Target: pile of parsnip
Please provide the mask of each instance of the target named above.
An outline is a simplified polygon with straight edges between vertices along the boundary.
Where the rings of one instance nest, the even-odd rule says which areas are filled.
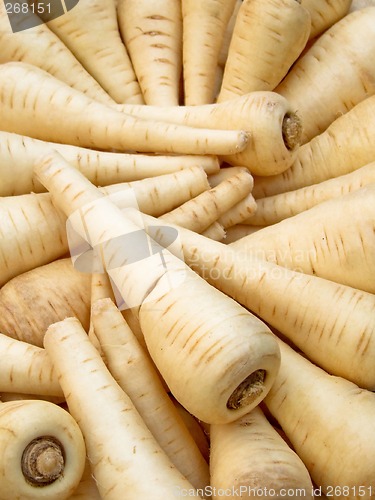
[[[172,500],[178,498],[292,498],[375,499],[375,1],[367,0],[83,0],[62,15],[44,23],[50,3],[0,2],[0,500]]]

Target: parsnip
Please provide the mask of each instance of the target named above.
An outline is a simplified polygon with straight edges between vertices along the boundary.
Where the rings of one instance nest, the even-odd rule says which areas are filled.
[[[219,162],[215,156],[185,155],[152,155],[108,152],[83,148],[66,144],[53,143],[39,140],[13,133],[0,131],[0,196],[8,196],[24,194],[32,192],[38,193],[46,190],[33,176],[33,165],[38,158],[52,149],[56,150],[71,164],[80,170],[90,181],[99,186],[104,186],[121,182],[128,182],[171,173],[190,167],[202,167],[208,175],[219,171]]]
[[[175,407],[166,392],[152,363],[125,321],[121,313],[110,299],[102,299],[94,303],[92,310],[94,329],[104,352],[107,366],[119,385],[127,394],[155,438],[175,466],[189,481],[196,489],[205,488],[209,483],[209,473],[208,466]]]
[[[266,403],[273,416],[277,419],[299,456],[304,462],[315,484],[322,487],[323,492],[335,499],[352,498],[373,498],[375,482],[375,394],[359,387],[343,378],[330,376],[322,370],[314,365],[280,341],[282,352],[282,360],[280,373],[267,398]]]
[[[39,266],[43,265],[63,256],[68,250],[68,240],[66,230],[66,219],[60,211],[55,208],[48,193],[22,195],[15,197],[5,197],[0,199],[0,218],[2,222],[0,229],[0,235],[4,236],[0,242],[0,286],[15,276]],[[189,199],[209,188],[206,174],[199,166],[169,174],[145,179],[131,183],[121,183],[101,188],[102,193],[110,196],[120,207],[137,206],[146,213],[150,211],[157,216],[172,210]]]
[[[64,500],[70,496],[79,484],[85,467],[86,449],[80,428],[70,414],[55,404],[39,400],[24,400],[4,403],[0,403],[0,439],[1,443],[0,454],[0,500],[34,500],[35,498],[53,500],[57,498]]]
[[[128,102],[139,103],[143,102],[141,91],[131,62],[127,51],[121,39],[116,14],[116,1],[108,0],[104,3],[98,0],[79,0],[79,4],[61,16],[50,21],[47,25],[64,43],[73,53],[90,74],[94,77],[115,101],[121,103]]]
[[[244,0],[238,12],[234,26],[224,70],[222,84],[218,98],[220,102],[255,91],[272,91],[282,80],[305,46],[310,34],[311,24],[310,15],[307,9],[302,6],[300,1],[292,0]]]
[[[184,81],[184,105],[199,105],[213,103],[215,96],[215,84],[216,70],[221,47],[223,42],[225,30],[236,4],[236,0],[207,0],[203,2],[197,2],[193,0],[182,0],[183,37],[182,38]]]
[[[211,453],[210,460],[211,486],[218,491],[227,491],[233,493],[227,498],[234,499],[240,495],[243,499],[255,498],[267,492],[275,492],[275,496],[282,496],[287,492],[291,495],[293,491],[306,498],[313,498],[313,487],[310,476],[304,464],[298,456],[279,435],[268,421],[261,409],[258,407],[234,422],[224,425],[211,425],[210,430]],[[219,494],[213,497],[218,498]]]
[[[345,16],[346,16],[352,3],[351,0],[337,0],[334,2],[330,2],[326,0],[301,0],[301,5],[310,12],[311,20],[311,29],[309,39],[313,39],[318,36],[336,23]]]
[[[302,143],[307,142],[322,132],[339,116],[347,112],[360,102],[375,93],[375,71],[372,62],[375,55],[375,7],[368,7],[347,15],[322,34],[297,62],[275,91],[283,95],[298,112],[304,125],[302,135]]]
[[[305,211],[323,202],[355,191],[367,185],[375,182],[375,161],[348,174],[329,179],[309,186],[263,198],[256,199],[256,212],[243,222],[255,226],[266,226],[274,224]]]
[[[157,500],[173,500],[178,489],[190,491],[195,498],[200,498],[192,486],[173,465],[156,442],[127,395],[119,386],[106,367],[98,352],[89,340],[78,320],[74,318],[68,318],[63,321],[50,326],[44,338],[44,345],[59,375],[60,382],[68,403],[69,410],[79,424],[85,439],[87,453],[100,494],[104,498],[108,500],[150,498]]]
[[[76,316],[88,331],[89,323],[90,291],[90,274],[81,273],[74,268],[70,259],[65,258],[34,269],[26,273],[21,274],[11,280],[0,289],[0,332],[4,333],[13,338],[41,347],[43,343],[43,337],[46,330],[49,325],[68,316]]]
[[[297,189],[319,183],[329,179],[350,173],[373,161],[375,154],[375,145],[372,138],[375,133],[375,127],[373,119],[375,111],[375,96],[371,96],[356,105],[349,111],[335,120],[326,130],[306,144],[302,145],[298,150],[294,164],[282,174],[265,178],[256,177],[253,192],[255,197],[259,198]]]
[[[17,22],[17,17],[20,22],[29,25],[27,31],[12,31],[10,26],[5,4],[1,1],[0,6],[0,64],[12,61],[20,61],[28,63],[47,71],[57,78],[65,82],[70,86],[86,94],[92,98],[108,105],[116,104],[97,82],[83,67],[67,47],[45,24],[41,24],[36,14],[30,9],[27,15],[23,13],[18,16],[13,16],[13,21]]]
[[[52,142],[59,142],[97,149],[114,149],[120,151],[134,151],[158,153],[204,154],[220,155],[237,153],[245,149],[249,138],[246,132],[239,130],[216,130],[182,126],[163,122],[136,119],[93,100],[62,82],[43,70],[21,62],[10,62],[0,66],[0,83],[2,91],[1,112],[3,130],[17,133]]]
[[[375,294],[375,254],[373,250],[375,242],[374,222],[375,218],[375,182],[353,192],[323,202],[305,211],[255,232],[231,244],[231,246],[246,255],[252,255],[307,274],[315,275]]]
[[[344,377],[360,386],[371,390],[375,390],[375,366],[373,362],[375,354],[375,317],[373,313],[375,306],[375,295],[314,276],[307,275],[252,257],[234,249],[234,245],[227,245],[207,239],[187,229],[178,228],[185,261],[197,272],[210,283],[246,307],[294,343],[313,361],[329,372]],[[154,233],[154,237],[163,245],[163,233]],[[154,219],[144,216],[145,224],[152,226]]]
[[[189,412],[208,423],[232,421],[248,411],[262,400],[277,372],[278,354],[273,336],[267,326],[237,303],[208,284],[171,253],[150,240],[153,249],[151,258],[140,260],[122,242],[124,237],[143,228],[127,220],[121,212],[105,198],[100,198],[100,192],[76,170],[55,155],[49,155],[36,169],[38,177],[51,193],[55,201],[67,215],[77,210],[74,221],[78,230],[82,220],[89,232],[88,237],[93,247],[102,246],[103,264],[127,305],[136,309],[149,352],[170,390]],[[189,322],[185,316],[189,311]]]
[[[23,395],[30,394],[61,397],[63,394],[55,372],[44,349],[25,342],[13,339],[6,335],[0,333],[0,355],[1,359],[0,384],[0,392],[17,392]]]
[[[150,105],[173,106],[179,104],[180,79],[182,70],[182,24],[181,3],[174,0],[118,0],[117,7],[119,28],[131,60],[146,104]]]
[[[227,178],[220,183],[215,187],[205,191],[196,197],[184,203],[172,211],[161,216],[162,220],[176,224],[201,233],[209,227],[212,223],[226,215],[232,208],[236,207],[246,197],[250,195],[253,185],[253,178],[245,168],[237,174]]]
[[[287,100],[275,92],[253,92],[226,102],[196,106],[165,107],[151,106],[128,105],[120,106],[120,110],[139,119],[156,120],[162,116],[163,121],[193,127],[205,127],[215,129],[225,126],[231,129],[237,129],[241,127],[249,133],[250,139],[246,147],[239,153],[229,155],[221,154],[220,159],[234,166],[247,167],[253,174],[265,176],[274,175],[287,169],[293,162],[296,156],[300,142],[303,124],[300,119],[298,111],[290,106]]]

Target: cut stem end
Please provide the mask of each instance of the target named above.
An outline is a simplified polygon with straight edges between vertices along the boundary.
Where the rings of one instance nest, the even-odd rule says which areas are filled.
[[[241,408],[250,404],[255,400],[263,393],[264,389],[264,383],[266,374],[266,370],[260,369],[252,373],[242,382],[238,386],[233,392],[229,398],[227,404],[227,408],[236,410]]]
[[[33,485],[42,487],[50,484],[57,480],[63,473],[65,464],[63,448],[60,442],[55,438],[48,436],[42,436],[31,441],[24,450],[21,461],[22,470],[23,474],[27,481]]]
[[[302,129],[302,123],[300,119],[297,114],[293,113],[286,113],[283,119],[282,126],[282,134],[285,145],[288,150],[292,151],[296,148],[301,145]]]

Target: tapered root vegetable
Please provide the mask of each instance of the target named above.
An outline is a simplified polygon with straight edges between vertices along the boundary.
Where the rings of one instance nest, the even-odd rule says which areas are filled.
[[[253,226],[245,223],[243,224],[237,224],[226,229],[226,234],[223,243],[228,244],[238,240],[262,228],[264,226]]]
[[[3,222],[0,231],[0,235],[6,235],[0,242],[0,285],[19,274],[50,262],[64,255],[68,250],[68,241],[66,231],[66,219],[60,211],[55,208],[48,193],[22,195],[15,197],[7,197],[0,199],[0,217]],[[210,187],[205,172],[199,167],[193,167],[173,173],[128,183],[121,183],[101,188],[101,192],[111,197],[113,201],[121,207],[134,206],[147,213],[158,215],[168,212]]]
[[[300,1],[292,0],[277,1],[273,0],[244,0],[238,12],[232,35],[223,75],[222,84],[218,98],[219,102],[254,91],[272,91],[281,81],[304,48],[309,37],[311,25],[310,13],[301,5]]]
[[[373,250],[375,242],[375,182],[351,193],[334,198],[321,203],[299,214],[267,227],[233,243],[232,247],[241,251],[245,255],[251,255],[274,262],[285,267],[318,276],[362,290],[375,293],[375,254]]]
[[[322,487],[323,493],[331,494],[330,487],[335,486],[342,487],[332,491],[332,499],[345,498],[346,493],[351,498],[373,498],[375,471],[375,394],[359,388],[354,384],[340,377],[333,377],[314,365],[280,341],[282,356],[281,368],[279,375],[266,400],[267,407],[279,423],[299,456],[305,464],[315,484]]]
[[[201,166],[207,174],[213,174],[219,170],[219,163],[217,157],[213,156],[152,155],[123,153],[115,153],[88,149],[66,144],[52,143],[17,134],[0,131],[0,196],[9,196],[41,192],[46,189],[33,177],[33,165],[38,158],[48,153],[52,149],[57,151],[72,165],[82,172],[90,181],[99,186],[105,186],[116,183],[133,181],[175,172],[186,168]]]
[[[75,270],[70,259],[62,259],[22,274],[14,278],[0,289],[0,331],[13,338],[41,347],[43,343],[43,338],[45,331],[50,324],[63,319],[67,316],[77,316],[87,330],[89,326],[90,291],[90,273],[81,273]]]
[[[287,269],[266,261],[254,259],[238,250],[233,249],[234,245],[226,245],[209,240],[193,232],[179,228],[179,234],[185,261],[208,282],[243,305],[281,333],[307,354],[309,358],[330,373],[344,377],[360,386],[371,390],[375,390],[375,366],[373,361],[375,354],[375,317],[373,313],[375,306],[375,295],[335,283],[331,281]],[[156,233],[157,240],[163,245],[163,234]],[[145,217],[151,228],[153,218]],[[268,300],[264,301],[266,295]]]
[[[216,241],[221,241],[224,237],[225,239],[226,232],[222,225],[218,222],[216,221],[212,224],[204,231],[201,233],[206,237],[212,239]]]
[[[83,219],[92,246],[103,249],[103,264],[127,305],[136,309],[149,352],[163,378],[173,394],[189,412],[204,421],[222,423],[234,420],[258,404],[264,397],[276,375],[279,361],[275,341],[268,327],[236,302],[209,285],[183,262],[150,238],[148,245],[153,245],[152,257],[140,259],[138,244],[136,259],[127,245],[121,243],[133,233],[146,237],[141,218],[138,225],[127,220],[121,212],[105,198],[98,198],[99,191],[74,169],[68,166],[60,159],[52,155],[37,166],[36,173],[41,181],[51,193],[54,200],[67,215],[72,213],[71,219],[78,229]],[[73,212],[80,209],[79,218]]]
[[[93,319],[93,310],[94,304],[98,301],[106,298],[115,301],[114,292],[111,284],[110,279],[107,273],[96,273],[94,271],[91,275],[91,294],[90,317],[90,324],[88,333],[88,337],[99,352],[104,360],[105,361],[105,356],[100,344],[99,340],[96,334]]]
[[[88,457],[101,496],[109,500],[151,498],[158,500],[172,500],[179,489],[190,491],[195,498],[200,498],[190,483],[173,465],[157,443],[128,396],[120,387],[106,367],[98,352],[91,343],[79,322],[73,317],[49,326],[44,339],[44,345],[59,375],[61,385],[66,397],[70,412],[79,424],[85,439]]]
[[[324,0],[301,0],[301,5],[310,12],[311,20],[311,24],[310,39],[315,38],[340,20],[348,13],[352,2],[351,0],[336,0],[335,2],[331,2]]]
[[[92,309],[94,329],[104,352],[107,366],[118,383],[130,398],[139,413],[155,438],[175,466],[189,481],[196,489],[205,488],[209,483],[209,473],[208,466],[197,446],[164,388],[156,371],[151,361],[137,340],[118,309],[110,299],[96,301]]]
[[[197,106],[166,107],[126,105],[119,108],[128,114],[140,119],[156,120],[162,115],[163,121],[193,127],[204,127],[216,129],[222,124],[231,129],[244,128],[250,135],[249,141],[245,149],[238,153],[229,155],[220,155],[221,159],[232,165],[247,167],[253,174],[267,176],[282,172],[291,166],[295,158],[300,143],[302,124],[297,113],[283,97],[273,92],[253,92],[227,102]]]
[[[234,27],[238,12],[242,4],[242,0],[236,0],[231,16],[227,24],[224,35],[218,59],[218,64],[222,71],[225,66],[228,54],[230,44],[232,37]]]
[[[47,25],[63,42],[73,53],[90,74],[94,77],[111,97],[117,102],[122,103],[126,102],[143,103],[143,98],[128,53],[121,39],[117,23],[116,4],[115,0],[107,0],[104,4],[97,0],[80,0],[79,4],[69,11],[47,23]]]
[[[59,396],[63,395],[57,376],[44,349],[24,342],[13,339],[6,335],[0,333],[0,356],[2,360],[0,375],[0,392],[18,392],[22,394],[34,394]]]
[[[349,12],[353,12],[353,11],[357,10],[370,6],[375,6],[375,4],[374,0],[352,0],[352,1],[350,5]]]
[[[253,178],[247,170],[243,169],[241,172],[228,178],[217,186],[206,191],[194,198],[172,211],[163,215],[162,220],[185,227],[200,233],[207,229],[210,225],[222,216],[243,199],[250,194],[253,186]]]
[[[226,229],[242,222],[254,213],[256,213],[257,205],[252,194],[250,193],[242,200],[228,210],[223,215],[219,217],[218,222]]]
[[[225,30],[235,6],[237,0],[210,0],[198,3],[193,0],[185,0],[181,1],[183,24],[183,41],[182,45],[183,51],[184,89],[184,105],[199,105],[213,103],[215,96],[215,82],[219,56],[224,37]]]
[[[99,493],[96,483],[93,477],[90,465],[88,460],[86,460],[85,468],[80,482],[78,486],[74,491],[74,493],[70,496],[68,500],[103,500]]]
[[[209,439],[205,431],[203,426],[198,422],[196,418],[187,411],[174,397],[170,395],[172,401],[189,431],[195,441],[203,456],[208,463],[209,459]]]
[[[242,151],[246,146],[249,138],[246,132],[239,130],[214,130],[183,126],[162,122],[136,119],[93,100],[42,70],[24,63],[12,62],[0,66],[0,83],[2,90],[1,114],[3,130],[30,136],[38,139],[100,149],[114,149],[120,151],[134,151],[158,153],[205,154],[232,154]],[[44,109],[48,109],[47,115]]]
[[[300,147],[297,153],[295,161],[291,167],[279,175],[265,178],[257,177],[255,181],[253,192],[255,197],[259,198],[297,189],[320,183],[331,178],[347,174],[373,161],[375,156],[375,145],[372,139],[375,133],[375,126],[373,118],[375,111],[375,96],[371,96],[359,103],[346,113],[338,118],[322,133],[314,138],[309,142]]]
[[[179,104],[180,82],[182,67],[182,30],[181,3],[174,0],[118,0],[117,5],[119,27],[130,57],[146,104],[165,106]]]
[[[39,18],[31,11],[12,18],[13,23],[19,22],[28,27],[27,31],[12,31],[5,8],[5,3],[0,3],[0,64],[12,61],[22,61],[37,66],[92,98],[108,105],[116,104],[97,82],[83,67],[62,41],[44,24],[40,24]]]
[[[323,181],[320,183],[268,197],[260,198],[256,199],[256,212],[247,219],[245,223],[256,226],[266,226],[274,224],[309,209],[318,204],[333,198],[335,198],[357,190],[367,185],[375,182],[375,162],[373,162],[351,173]]]
[[[18,275],[34,268],[48,263],[62,256],[68,249],[65,227],[65,218],[63,214],[52,207],[50,196],[46,193],[25,195],[14,197],[10,196],[0,199],[0,218],[1,222],[0,231],[0,286]]]
[[[296,63],[280,85],[275,90],[285,97],[298,111],[304,125],[302,135],[303,143],[307,142],[325,130],[337,117],[353,108],[356,104],[375,93],[375,70],[372,62],[375,56],[375,7],[368,7],[347,15],[322,34],[319,38]]]
[[[313,488],[309,473],[300,458],[288,445],[268,421],[261,409],[258,407],[234,422],[224,425],[210,425],[210,441],[211,445],[210,464],[211,485],[218,491],[234,491],[228,498],[234,499],[240,493],[242,498],[247,499],[259,496],[260,492],[269,491],[275,492],[275,496],[282,496],[284,492],[298,491],[302,497],[313,499]]]
[[[52,500],[58,498],[64,500],[70,497],[79,483],[84,471],[86,454],[85,444],[79,427],[70,414],[56,405],[45,401],[35,400],[27,400],[4,403],[0,403],[0,439],[1,443],[0,456],[0,500],[7,500],[11,498],[15,500],[32,500],[36,498]]]

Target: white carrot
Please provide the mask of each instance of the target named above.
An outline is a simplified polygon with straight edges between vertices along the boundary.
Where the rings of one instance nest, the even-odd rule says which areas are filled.
[[[375,96],[370,96],[359,103],[346,113],[338,118],[323,132],[299,148],[295,161],[291,167],[282,174],[266,178],[256,177],[253,193],[255,197],[259,198],[297,189],[312,185],[336,177],[347,174],[373,161],[375,154],[375,145],[372,138],[375,133],[375,126],[372,118],[375,112]]]
[[[283,95],[298,112],[304,125],[302,136],[304,143],[321,133],[339,116],[347,112],[360,102],[375,93],[375,71],[372,64],[375,54],[375,7],[368,7],[347,15],[322,34],[297,62],[275,91]]]
[[[256,201],[257,211],[247,219],[245,223],[256,226],[266,226],[274,224],[309,209],[318,204],[328,200],[334,198],[353,192],[367,185],[375,182],[375,161],[348,174],[329,179],[309,186],[263,198],[258,198]]]
[[[306,498],[313,498],[313,487],[310,476],[304,464],[295,452],[291,449],[267,420],[259,406],[249,413],[234,422],[224,425],[210,425],[210,438],[211,448],[210,463],[211,485],[216,491],[227,491],[233,493],[227,497],[233,500],[239,495],[245,499],[255,498],[266,492],[275,492],[274,496],[283,496],[284,492],[288,492],[291,496],[293,491]]]
[[[329,372],[346,378],[363,387],[374,391],[375,385],[375,366],[373,362],[375,354],[375,317],[373,313],[375,306],[375,295],[327,280],[288,269],[263,260],[255,259],[238,249],[234,250],[234,244],[229,246],[208,239],[189,230],[178,228],[185,261],[208,282],[239,302],[289,339],[313,361]],[[154,236],[160,244],[164,243],[163,233],[154,232]],[[150,227],[155,223],[153,218],[144,216],[145,222]]]
[[[310,40],[315,38],[332,26],[347,14],[351,5],[351,0],[337,0],[334,2],[330,2],[326,0],[301,0],[301,5],[307,9],[310,13],[311,19],[311,25]]]
[[[182,36],[184,83],[184,105],[199,105],[213,103],[215,95],[215,86],[216,70],[221,47],[223,42],[225,30],[235,6],[237,0],[207,0],[203,2],[196,2],[192,0],[182,0],[183,38]]]
[[[48,193],[22,195],[14,197],[10,196],[0,199],[0,216],[4,222],[0,230],[0,235],[4,235],[0,242],[0,285],[19,274],[48,263],[64,255],[68,250],[68,241],[66,231],[66,219],[60,211],[55,208]],[[172,210],[181,204],[209,188],[206,174],[199,166],[179,171],[175,173],[123,184],[117,184],[101,188],[101,193],[109,195],[120,207],[137,206],[146,213],[150,211],[152,214],[159,215]]]
[[[166,106],[179,104],[180,79],[182,70],[182,28],[181,3],[174,0],[119,0],[117,7],[119,26],[122,36],[132,62],[146,104]]]
[[[225,230],[248,219],[248,217],[255,213],[256,213],[257,205],[251,192],[242,200],[228,210],[223,215],[219,217],[218,222],[222,225]]]
[[[155,438],[172,462],[196,489],[205,488],[209,483],[209,475],[208,466],[175,407],[167,394],[151,361],[126,323],[121,313],[110,299],[103,299],[94,303],[92,311],[94,328],[105,355],[106,365],[120,386],[130,398],[132,402]]]
[[[304,462],[315,484],[322,488],[323,492],[335,499],[352,498],[373,499],[375,470],[375,394],[359,387],[343,378],[330,376],[297,353],[287,345],[279,341],[282,352],[282,360],[280,373],[269,394],[266,404],[273,416],[277,419],[299,456]]]
[[[79,424],[85,439],[88,457],[101,496],[108,500],[150,498],[157,500],[172,500],[179,489],[191,492],[190,496],[201,498],[187,480],[173,465],[157,443],[128,396],[120,387],[106,367],[98,352],[89,340],[79,321],[71,317],[50,326],[44,338],[44,345],[59,375],[61,385],[66,397],[69,410]]]
[[[204,231],[201,233],[206,237],[212,239],[216,241],[221,241],[224,237],[225,239],[226,232],[222,225],[218,222],[217,221],[212,224]]]
[[[31,27],[26,31],[12,32],[9,23],[5,8],[5,3],[0,3],[0,64],[12,61],[22,61],[37,66],[92,98],[108,105],[114,105],[115,103],[97,82],[83,67],[71,52],[59,38],[44,24],[39,25],[40,19],[30,10],[27,16]],[[25,14],[18,17],[25,23]]]
[[[116,17],[116,5],[114,0],[108,0],[104,3],[97,0],[81,0],[74,8],[47,23],[47,25],[64,43],[73,53],[90,74],[95,78],[109,95],[117,102],[122,103],[126,102],[143,103],[143,98],[128,53],[121,39]]]
[[[53,500],[57,498],[64,500],[68,499],[80,482],[85,467],[86,449],[80,428],[70,414],[55,404],[39,400],[12,401],[0,404],[0,439],[1,443],[0,454],[0,499],[31,500],[38,498],[44,500]]]
[[[170,396],[172,401],[189,431],[195,441],[203,456],[208,463],[209,460],[209,439],[204,429],[203,425],[192,415],[171,395]]]
[[[69,498],[68,500],[103,500],[99,493],[96,483],[92,475],[91,467],[89,462],[90,461],[86,460],[86,464],[80,483]]]
[[[135,256],[129,245],[123,245],[123,238],[135,233],[143,238],[146,234],[140,221],[140,226],[131,222],[108,200],[100,197],[100,192],[76,171],[55,155],[50,155],[36,169],[38,177],[51,193],[55,201],[71,218],[78,230],[83,221],[89,232],[87,237],[93,247],[103,248],[103,264],[128,306],[136,309],[149,352],[162,376],[173,394],[192,414],[207,422],[219,422],[232,421],[248,411],[262,400],[277,372],[278,356],[273,336],[267,326],[233,300],[209,285],[170,252],[151,239],[148,244],[153,248],[151,257],[140,260],[139,247]],[[190,319],[186,323],[187,312]]]
[[[238,12],[234,26],[224,70],[222,85],[218,98],[219,102],[254,91],[272,91],[281,81],[304,48],[310,34],[311,22],[309,12],[301,5],[300,1],[290,0],[275,1],[271,0],[244,0]]]
[[[128,182],[170,173],[196,166],[202,167],[207,174],[212,174],[220,169],[217,157],[194,155],[189,156],[175,155],[154,155],[108,152],[83,148],[66,144],[53,143],[39,140],[26,136],[8,132],[0,131],[0,196],[8,196],[24,194],[32,192],[39,193],[46,189],[33,177],[33,166],[37,158],[53,149],[57,151],[71,164],[77,168],[94,184],[100,186],[123,182]]]
[[[242,4],[242,0],[236,0],[236,2],[233,9],[232,14],[228,22],[223,38],[221,49],[219,54],[218,61],[219,66],[223,69],[225,65],[227,59],[229,48],[233,33],[233,31],[238,13],[239,10]]]
[[[90,274],[77,271],[72,264],[71,259],[65,258],[34,269],[26,273],[21,274],[8,282],[0,289],[0,332],[19,340],[41,347],[43,343],[43,338],[45,331],[50,324],[63,319],[67,316],[77,316],[88,331],[89,323],[90,291]]]
[[[318,276],[362,290],[375,293],[375,254],[372,250],[375,243],[374,223],[375,219],[375,183],[371,183],[353,192],[325,201],[305,211],[262,229],[232,244],[233,248],[240,250],[245,255],[251,255],[274,262],[285,267],[309,274]]]
[[[63,395],[57,376],[44,349],[28,343],[13,339],[6,335],[0,334],[0,354],[2,361],[0,375],[0,392],[18,392],[22,394],[34,394],[58,396]]]
[[[205,230],[218,219],[224,216],[232,207],[236,207],[238,203],[251,193],[253,185],[253,178],[246,169],[236,174],[223,181],[213,188],[204,192],[181,205],[172,211],[162,215],[161,219],[201,233]]]
[[[255,226],[247,224],[237,224],[226,229],[226,236],[222,243],[228,244],[238,240],[262,228],[264,226]]]
[[[205,127],[215,129],[225,126],[231,129],[237,129],[241,127],[249,133],[250,139],[244,150],[233,155],[220,155],[221,159],[232,165],[246,167],[254,174],[263,176],[274,175],[287,169],[294,162],[300,141],[303,124],[299,119],[298,112],[281,96],[274,92],[253,92],[226,102],[196,106],[163,107],[153,106],[126,105],[119,107],[122,111],[139,119],[156,120],[162,116],[165,122],[194,127]]]
[[[216,130],[176,125],[163,122],[136,119],[90,99],[82,93],[70,87],[39,68],[21,62],[10,62],[0,66],[0,84],[2,88],[2,98],[1,109],[3,130],[17,133],[52,142],[61,142],[79,146],[108,150],[129,151],[156,152],[191,154],[233,154],[241,151],[247,146],[248,134],[240,130]]]

